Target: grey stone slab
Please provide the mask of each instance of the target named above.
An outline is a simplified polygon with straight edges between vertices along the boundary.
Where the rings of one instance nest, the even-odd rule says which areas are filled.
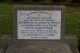
[[[14,43],[14,39],[1,39],[1,53],[4,53],[8,47],[9,46],[13,43]]]
[[[0,48],[0,53],[1,53],[1,49]]]
[[[0,49],[1,47],[1,38],[0,40]]]
[[[0,52],[1,53],[3,53],[3,49],[1,47]]]
[[[79,53],[78,49],[77,48],[73,48],[72,51],[72,53]]]
[[[72,48],[78,48],[78,38],[73,36],[65,36],[65,41],[64,42],[69,44],[71,47]]]
[[[28,41],[26,42],[17,42],[8,47],[6,51],[4,52],[7,53],[72,53],[71,49],[70,48],[67,44],[55,42],[48,42],[42,41],[44,42],[40,41]]]
[[[2,47],[4,50],[5,52],[7,47],[8,49],[8,46],[10,46],[14,44],[15,43],[20,45],[21,44],[24,42],[26,43],[24,44],[31,43],[37,43],[42,42],[49,43],[53,44],[51,43],[56,42],[58,41],[53,41],[49,40],[51,41],[47,40],[46,41],[44,40],[45,41],[42,40],[38,42],[37,40],[33,41],[35,40],[31,41],[33,40],[24,40],[12,39],[3,39],[2,42]],[[73,53],[76,53],[74,52],[78,53],[78,39],[75,37],[65,37],[65,40],[62,42],[69,45]],[[60,43],[59,41],[58,43]]]
[[[73,36],[65,36],[65,38],[64,43],[68,44],[70,47],[73,53],[78,53],[78,38]]]
[[[22,11],[27,10],[27,11],[32,10],[39,10],[37,11],[43,10],[47,10],[48,12],[48,10],[61,11],[61,20],[60,18],[61,22],[61,28],[60,32],[59,36],[60,34],[60,39],[59,40],[65,39],[64,38],[64,31],[63,33],[64,29],[64,10],[65,6],[61,6],[53,5],[55,6],[51,5],[18,5],[20,6],[15,6],[14,13],[14,23],[13,21],[14,25],[14,36],[12,37],[17,38],[18,36],[18,32],[17,34],[18,30],[17,27],[18,29],[17,24],[17,19],[18,15],[17,17],[17,11],[24,10]],[[50,39],[53,40],[58,40],[56,39]],[[22,36],[23,36],[23,35],[22,34]]]
[[[1,38],[0,40],[0,49],[1,47]]]

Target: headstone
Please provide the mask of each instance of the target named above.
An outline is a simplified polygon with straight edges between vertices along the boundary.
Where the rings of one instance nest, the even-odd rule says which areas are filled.
[[[64,12],[64,6],[60,6],[44,5],[31,5],[27,6],[16,6],[15,8],[14,15],[15,13],[14,19],[14,23],[15,21],[14,26],[14,34],[16,38],[17,39],[11,40],[13,39],[9,39],[9,41],[5,42],[7,46],[6,46],[7,48],[2,52],[9,53],[72,53],[71,49],[70,49],[69,45],[68,45],[64,43],[59,41],[60,42],[54,41],[56,40],[60,40],[64,39],[64,19],[63,21],[64,17],[63,19],[64,15],[63,16]],[[13,43],[10,43],[11,42]]]
[[[45,39],[50,40],[59,40],[63,38],[63,27],[64,29],[63,23],[64,19],[63,21],[63,16],[64,6],[26,6],[28,7],[25,6],[23,7],[17,7],[15,10],[15,15],[16,17],[14,19],[15,24],[14,22],[15,26],[14,24],[15,28],[15,31],[14,29],[15,34],[18,39],[25,39],[34,40],[32,39],[36,40],[34,39],[41,40],[47,40]]]

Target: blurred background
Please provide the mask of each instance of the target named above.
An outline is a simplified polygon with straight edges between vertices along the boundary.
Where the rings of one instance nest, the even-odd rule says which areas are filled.
[[[79,38],[79,42],[80,40],[80,0],[0,0],[0,38],[8,38],[12,36],[13,34],[13,11],[14,5],[30,5],[28,4],[34,5],[38,5],[36,4],[43,5],[41,4],[48,5],[62,5],[66,6],[65,11],[65,17],[64,15],[65,21],[65,31],[64,31],[66,36],[74,36],[78,38]],[[80,44],[80,42],[78,43]]]
[[[28,3],[35,2],[39,2],[43,3],[41,2],[47,3],[45,2],[50,3],[48,2],[52,3],[50,2],[54,3],[52,2],[58,3],[56,2],[63,3],[80,3],[80,0],[0,0],[0,2],[30,2]]]

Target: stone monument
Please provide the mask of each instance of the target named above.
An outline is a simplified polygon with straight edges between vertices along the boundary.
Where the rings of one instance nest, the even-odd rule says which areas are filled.
[[[4,41],[2,43],[3,47],[2,46],[3,50],[2,52],[5,53],[75,53],[71,51],[73,50],[71,48],[74,46],[70,47],[70,43],[66,43],[67,41],[67,39],[65,39],[64,34],[64,8],[66,7],[62,6],[58,6],[46,5],[29,5],[23,6],[23,5],[21,6],[15,6],[14,15],[14,35],[12,39],[7,39],[7,41],[2,40]],[[6,42],[7,44],[4,43]],[[68,40],[70,40],[69,38]]]
[[[29,39],[33,40],[31,39],[44,40],[42,39],[47,40],[45,39],[50,40],[58,40],[62,39],[63,35],[63,27],[64,29],[63,23],[64,19],[63,21],[63,16],[64,12],[63,14],[64,8],[63,6],[36,6],[30,7],[31,6],[27,7],[17,7],[15,10],[16,13],[14,14],[16,14],[14,20],[15,18],[14,22],[15,21],[14,25],[15,24],[14,26],[16,27],[13,27],[17,29],[13,31],[17,34],[14,35],[16,35],[18,39]]]

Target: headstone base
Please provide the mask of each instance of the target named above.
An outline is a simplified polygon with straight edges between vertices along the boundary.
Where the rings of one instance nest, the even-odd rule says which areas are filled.
[[[63,43],[53,42],[48,42],[50,41],[45,42],[47,41],[29,41],[25,42],[16,42],[8,47],[5,53],[72,53],[69,46]]]
[[[30,49],[30,50],[35,50],[36,51],[36,50],[39,50],[43,48],[45,48],[45,50],[43,49],[45,51],[45,50],[49,50],[48,48],[52,49],[52,48],[55,49],[55,47],[57,47],[57,49],[56,50],[59,51],[59,47],[64,48],[65,47],[65,48],[68,48],[71,49],[69,51],[71,50],[72,51],[72,53],[80,53],[78,52],[78,39],[76,37],[65,37],[65,40],[63,40],[63,42],[57,42],[55,41],[55,42],[54,41],[38,41],[36,40],[36,41],[26,41],[26,40],[18,40],[18,39],[2,39],[2,41],[1,41],[2,43],[1,43],[1,51],[0,52],[3,53],[6,51],[6,53],[12,50],[12,49],[18,49],[18,48],[21,50],[22,50],[23,47],[24,49],[27,48],[28,45],[28,48],[29,48],[29,46],[34,46],[34,47],[32,47],[33,49]],[[40,49],[36,49],[36,48],[40,48]],[[64,45],[67,45],[67,46],[64,46]],[[64,44],[64,43],[66,43]],[[68,45],[70,45],[68,46]],[[35,49],[34,48],[35,47]],[[70,47],[70,48],[69,48]],[[11,48],[11,49],[10,49]],[[20,48],[21,48],[21,49]],[[9,49],[10,49],[10,50]],[[64,50],[64,49],[63,49]],[[14,51],[14,50],[13,50]],[[26,52],[26,51],[25,52]]]

